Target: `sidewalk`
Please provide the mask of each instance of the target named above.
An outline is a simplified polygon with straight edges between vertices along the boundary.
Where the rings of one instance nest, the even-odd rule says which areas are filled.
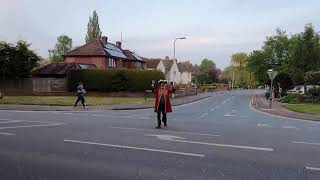
[[[259,111],[285,117],[292,118],[307,120],[314,121],[320,121],[320,115],[314,115],[306,114],[290,111],[283,107],[281,102],[273,101],[272,104],[272,109],[269,109],[269,101],[262,95],[255,95],[252,99],[251,104],[253,108]]]
[[[86,109],[83,109],[83,108],[79,106],[75,108],[71,106],[58,106],[36,105],[16,105],[4,104],[0,104],[0,110],[8,110],[29,111],[89,111],[110,110],[129,110],[144,109],[153,108],[155,104],[147,104],[125,105],[116,105],[96,106],[90,106]],[[172,100],[172,104],[173,106],[177,106],[190,103],[204,99],[205,99],[211,96],[224,93],[224,91],[217,91],[219,92],[204,93],[200,93],[197,95],[178,98]]]

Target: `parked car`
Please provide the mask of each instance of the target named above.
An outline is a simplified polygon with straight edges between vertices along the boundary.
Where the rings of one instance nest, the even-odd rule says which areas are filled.
[[[305,94],[304,85],[299,85],[297,86],[296,86],[292,88],[287,91],[288,94]],[[320,88],[320,86],[316,85],[308,85],[306,86],[307,90],[307,91],[315,87],[316,88]]]

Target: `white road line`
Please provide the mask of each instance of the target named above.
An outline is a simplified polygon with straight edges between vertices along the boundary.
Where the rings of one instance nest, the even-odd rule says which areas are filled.
[[[269,124],[263,124],[259,123],[258,122],[257,127],[262,127],[271,128],[273,127]]]
[[[63,113],[61,114],[69,115],[73,115],[73,113]]]
[[[57,122],[52,122],[40,121],[26,120],[11,119],[6,119],[6,121],[14,121],[19,122],[17,121],[22,122],[29,122],[34,123],[49,124],[54,124]],[[0,123],[6,123],[1,121],[0,121]]]
[[[216,109],[215,108],[211,108],[210,111],[215,111]]]
[[[170,141],[186,143],[195,144],[205,145],[221,147],[235,148],[240,149],[252,150],[267,151],[271,152],[275,150],[272,148],[264,148],[260,147],[246,146],[235,145],[225,144],[211,143],[201,142],[193,141],[179,140],[175,139],[171,139]]]
[[[236,117],[238,115],[226,114],[223,116],[228,117]]]
[[[25,128],[40,127],[46,127],[55,126],[64,125],[61,123],[56,123],[54,124],[48,124],[36,125],[32,125],[18,126],[12,126],[4,127],[0,127],[0,129],[10,129],[21,128]]]
[[[105,115],[94,114],[90,116],[99,117],[104,117]]]
[[[222,104],[224,104],[231,100],[233,97],[232,95],[231,97],[221,103]]]
[[[0,121],[6,121],[11,119],[0,119]]]
[[[298,130],[300,129],[294,126],[284,126],[281,128],[288,129],[293,129]]]
[[[312,167],[306,166],[306,169],[309,170],[316,171],[320,171],[320,168],[314,167]]]
[[[134,128],[124,127],[108,127],[114,129],[129,130],[144,131],[159,132],[166,132],[180,134],[198,135],[201,136],[208,136],[217,137],[222,135],[213,134],[209,134],[195,133],[191,132],[179,131],[161,130],[157,130],[147,129]]]
[[[148,117],[137,117],[140,119],[151,119]]]
[[[108,144],[93,142],[80,141],[76,140],[71,140],[65,139],[64,142],[76,143],[81,144],[87,144],[92,145],[105,146],[109,147],[122,148],[136,150],[148,151],[157,152],[167,153],[172,154],[176,154],[188,156],[203,157],[205,157],[205,155],[199,154],[187,153],[183,152],[171,151],[158,149],[144,148],[140,147],[128,146],[120,145]]]
[[[0,135],[12,136],[16,134],[10,133],[1,133],[0,131]]]
[[[23,121],[17,120],[13,120],[11,121],[2,121],[0,122],[1,124],[8,123],[12,123],[21,122]]]
[[[297,141],[292,141],[292,143],[299,144],[313,145],[320,146],[320,143],[316,143],[306,142],[299,141],[301,142]]]
[[[201,119],[208,115],[208,113],[204,113],[204,114],[200,116],[200,120]]]

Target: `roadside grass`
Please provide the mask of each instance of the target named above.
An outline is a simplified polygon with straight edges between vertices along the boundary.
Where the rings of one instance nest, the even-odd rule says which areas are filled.
[[[71,96],[6,96],[2,99],[0,99],[0,104],[7,104],[28,105],[39,105],[60,106],[70,106],[74,105],[75,102],[77,97]],[[115,105],[136,104],[154,103],[154,98],[147,98],[146,102],[144,98],[137,98],[117,97],[86,97],[86,104],[90,106],[99,105]]]
[[[320,115],[320,104],[284,104],[284,107],[288,109],[289,110],[302,113],[316,115]]]

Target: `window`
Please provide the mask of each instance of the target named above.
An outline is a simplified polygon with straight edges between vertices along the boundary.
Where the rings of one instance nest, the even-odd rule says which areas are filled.
[[[108,62],[109,66],[107,67],[111,68],[116,67],[116,63],[114,59],[110,58],[109,57]]]

